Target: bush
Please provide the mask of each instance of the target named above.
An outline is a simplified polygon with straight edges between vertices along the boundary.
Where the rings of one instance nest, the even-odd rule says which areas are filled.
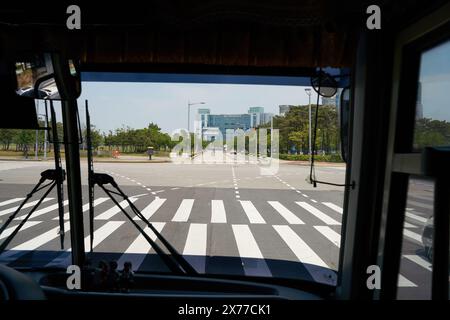
[[[343,162],[342,158],[341,158],[340,154],[329,154],[325,155],[315,155],[314,160],[318,162]],[[300,155],[280,154],[279,158],[282,160],[299,161],[309,161],[310,157],[308,154]]]

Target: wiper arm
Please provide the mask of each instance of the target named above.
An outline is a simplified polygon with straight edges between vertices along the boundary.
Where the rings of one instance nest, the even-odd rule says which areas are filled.
[[[173,272],[178,273],[197,274],[196,271],[156,229],[142,214],[123,192],[114,180],[114,178],[107,174],[92,173],[93,182],[99,185],[102,189],[111,199],[114,203],[125,215],[129,220],[138,230],[141,234],[149,243],[166,264]],[[113,196],[113,194],[119,195],[125,200],[127,201],[132,210],[139,219],[144,222],[153,232],[156,236],[167,249],[169,251],[170,255],[164,252],[133,219]],[[111,184],[117,191],[108,190],[105,186],[107,184]]]

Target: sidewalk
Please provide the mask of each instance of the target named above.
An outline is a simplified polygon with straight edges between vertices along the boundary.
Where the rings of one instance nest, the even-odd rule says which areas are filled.
[[[170,157],[155,157],[154,155],[150,161],[147,156],[128,156],[124,155],[117,158],[105,157],[94,157],[94,162],[111,163],[162,163],[171,162]],[[54,161],[54,157],[47,157],[47,160],[45,160],[41,157],[36,160],[33,155],[26,159],[22,156],[0,156],[0,161],[16,161],[37,162]],[[88,158],[84,157],[80,157],[81,161],[85,161],[83,160]],[[61,159],[64,160],[64,157]]]
[[[318,167],[320,166],[335,167],[346,167],[346,163],[342,162],[343,163],[335,162],[322,162],[316,161],[315,160],[314,165]],[[279,159],[280,163],[292,165],[309,166],[311,166],[310,165],[309,161],[305,161],[287,160],[280,160]]]

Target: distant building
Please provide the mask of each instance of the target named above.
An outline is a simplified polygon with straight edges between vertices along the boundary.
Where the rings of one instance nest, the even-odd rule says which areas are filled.
[[[223,139],[226,139],[226,130],[234,130],[241,129],[245,132],[251,128],[255,128],[263,124],[270,122],[274,114],[270,113],[264,113],[264,107],[250,107],[247,114],[210,114],[210,109],[198,109],[196,121],[194,127],[194,131],[197,136],[201,135],[203,140],[212,141],[221,132]]]
[[[286,113],[290,111],[289,110],[294,106],[292,105],[279,105],[279,115],[281,116],[285,116]]]

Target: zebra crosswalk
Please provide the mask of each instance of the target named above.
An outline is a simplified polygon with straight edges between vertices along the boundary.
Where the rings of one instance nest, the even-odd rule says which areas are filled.
[[[244,275],[275,277],[280,271],[280,263],[287,261],[296,263],[283,265],[283,268],[294,268],[297,273],[300,269],[312,280],[330,284],[335,284],[341,238],[341,223],[343,211],[339,204],[328,201],[312,201],[306,198],[301,201],[271,200],[212,199],[180,198],[163,198],[147,195],[137,195],[128,198],[153,225],[193,266],[199,272],[207,274],[220,259],[240,259],[239,268]],[[94,200],[95,212],[94,253],[114,254],[120,269],[125,261],[131,261],[134,270],[145,270],[150,267],[146,256],[156,253],[142,235],[128,223],[118,207],[107,197],[99,197]],[[44,202],[25,224],[18,235],[0,257],[0,263],[14,264],[29,252],[57,252],[49,260],[38,262],[44,265],[67,265],[70,260],[69,213],[65,213],[66,250],[60,251],[59,246],[58,206],[54,198],[46,198]],[[427,213],[423,213],[424,206],[415,206],[413,202],[405,216],[404,236],[416,244],[421,244],[421,229],[428,219]],[[421,272],[431,272],[431,266],[425,258],[416,254],[406,254],[401,258],[417,266]],[[14,212],[22,198],[3,199],[0,205],[4,216]],[[23,212],[0,236],[0,240],[6,239],[32,206],[30,202]],[[399,286],[408,288],[419,286],[409,273],[399,276]],[[152,240],[158,242],[156,235],[143,222],[137,221]],[[85,249],[90,252],[90,238],[85,227]],[[214,267],[227,273],[226,262]],[[83,213],[89,212],[89,206],[87,202],[83,206]],[[127,201],[121,201],[120,206],[130,209]],[[68,206],[67,199],[62,205]]]

